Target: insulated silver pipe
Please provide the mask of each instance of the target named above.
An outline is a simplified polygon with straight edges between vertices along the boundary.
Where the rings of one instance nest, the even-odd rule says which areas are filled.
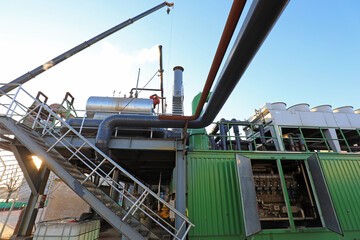
[[[111,131],[115,126],[148,127],[183,128],[187,124],[188,128],[202,128],[211,124],[225,103],[265,39],[290,0],[278,0],[274,1],[264,0],[254,0],[245,19],[238,36],[230,53],[222,71],[203,115],[197,120],[187,122],[183,120],[161,120],[154,116],[126,115],[114,115],[109,117],[102,122],[99,128],[97,136],[96,145],[103,151],[107,151],[108,147],[108,142],[111,136]]]

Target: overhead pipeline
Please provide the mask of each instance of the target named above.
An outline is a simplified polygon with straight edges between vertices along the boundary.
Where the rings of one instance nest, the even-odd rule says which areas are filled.
[[[232,92],[258,50],[290,0],[267,1],[269,0],[255,0],[252,4],[241,28],[238,36],[224,66],[204,113],[200,118],[191,121],[181,120],[166,120],[160,119],[156,116],[124,115],[114,115],[105,119],[100,125],[97,136],[96,145],[103,151],[107,152],[112,129],[117,126],[142,127],[182,128],[186,126],[189,128],[202,128],[211,124]]]

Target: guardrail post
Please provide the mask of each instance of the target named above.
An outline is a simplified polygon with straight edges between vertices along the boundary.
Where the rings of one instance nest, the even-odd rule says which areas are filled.
[[[11,110],[12,106],[16,100],[17,97],[21,88],[21,85],[17,90],[13,98],[12,99],[11,104],[10,104],[6,113],[6,116],[8,116],[8,115]],[[12,112],[10,117],[12,117],[13,113],[13,112],[15,109],[14,107],[14,110]]]

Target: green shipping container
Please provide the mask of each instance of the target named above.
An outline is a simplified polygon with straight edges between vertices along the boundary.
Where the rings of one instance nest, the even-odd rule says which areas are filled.
[[[189,219],[196,225],[189,233],[189,239],[198,240],[220,240],[245,239],[245,234],[238,175],[236,161],[236,153],[232,152],[200,151],[196,152],[189,152],[187,156],[187,207]],[[343,239],[360,240],[360,155],[352,154],[318,153],[316,155],[320,162],[325,180],[344,236],[335,233],[324,227],[310,228],[271,229],[264,230],[246,239],[276,240],[288,239],[297,240],[303,239],[310,240],[324,239],[335,240]],[[238,154],[251,159],[286,160],[306,160],[315,153],[296,153],[242,152]],[[312,177],[310,173],[311,182]]]

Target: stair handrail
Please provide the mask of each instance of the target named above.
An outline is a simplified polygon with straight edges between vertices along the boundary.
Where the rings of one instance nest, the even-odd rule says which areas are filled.
[[[27,110],[22,108],[26,106],[17,101],[16,99],[21,91],[27,94],[33,101],[37,103],[40,110],[37,115],[34,123],[32,127],[33,129],[38,121],[41,124],[38,119],[43,109],[49,113],[49,119],[50,115],[58,120],[61,124],[67,128],[94,150],[101,156],[122,172],[124,174],[147,192],[158,201],[166,206],[184,221],[179,229],[174,228],[178,234],[186,222],[188,226],[182,238],[178,238],[176,233],[174,237],[178,239],[184,239],[192,226],[193,228],[195,225],[189,221],[189,219],[181,213],[175,208],[166,202],[140,181],[133,176],[113,160],[99,149],[71,126],[65,121],[49,107],[46,103],[42,102],[35,98],[27,91],[22,87],[22,84],[11,84],[14,85],[18,85],[18,89],[16,89],[16,93],[12,94],[4,93],[3,96],[6,96],[12,100],[9,106],[5,115],[12,118],[14,112],[19,115],[21,115],[15,112],[16,106],[20,105],[21,109],[27,113],[20,119],[15,122],[19,123],[23,119],[29,116],[33,117],[30,115],[32,111],[25,111]],[[99,174],[107,183],[114,187],[111,183],[108,182],[106,178],[105,178]],[[158,222],[157,224],[161,225],[166,231],[170,231],[165,227],[164,227]],[[150,215],[145,212],[149,217],[155,221]],[[15,102],[16,105],[12,110],[12,107]],[[142,210],[139,206],[135,206],[141,210]],[[116,186],[115,188],[118,192],[119,191]],[[45,124],[44,128],[48,127]],[[136,204],[129,199],[133,204]],[[92,169],[89,165],[88,168]]]

